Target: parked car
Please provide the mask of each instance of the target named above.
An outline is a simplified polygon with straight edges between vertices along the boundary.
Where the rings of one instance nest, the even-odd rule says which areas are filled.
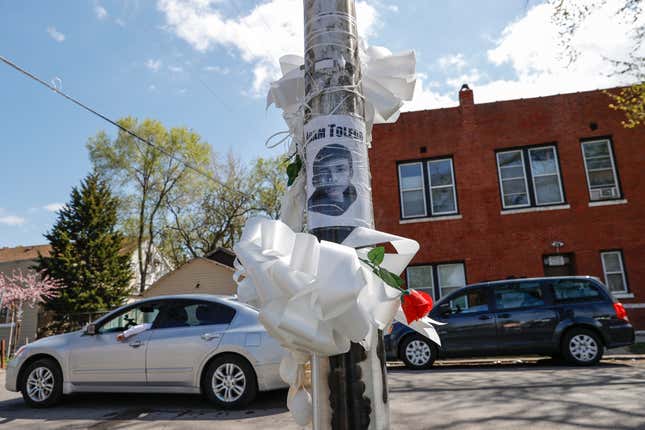
[[[441,341],[441,347],[404,325],[395,322],[391,333],[384,338],[388,358],[402,360],[407,367],[414,369],[429,368],[437,358],[536,354],[541,355],[561,356],[571,363],[579,365],[592,365],[598,363],[603,354],[604,348],[614,348],[633,344],[635,334],[624,307],[610,295],[607,289],[596,277],[547,277],[545,278],[515,279],[483,283],[467,286],[439,300],[430,312],[428,317],[447,324],[436,327]]]
[[[41,339],[19,349],[8,365],[6,373],[6,388],[10,391],[21,391],[27,405],[35,407],[53,406],[65,394],[80,392],[179,393],[201,393],[219,407],[228,408],[242,407],[252,401],[258,391],[280,388],[285,386],[279,375],[279,365],[285,350],[269,335],[258,321],[258,312],[230,297],[207,295],[177,295],[146,299],[117,309],[89,325],[83,330]],[[125,330],[144,323],[151,323],[150,329],[121,341],[116,337]]]

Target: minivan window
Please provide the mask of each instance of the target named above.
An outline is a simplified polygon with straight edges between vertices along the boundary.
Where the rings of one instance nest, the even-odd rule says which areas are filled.
[[[545,303],[542,291],[538,282],[524,282],[518,283],[505,284],[495,287],[495,297],[497,309],[502,310],[545,305]]]
[[[452,314],[463,313],[471,313],[489,311],[486,289],[471,289],[462,294],[455,296],[450,302],[450,306]]]
[[[597,288],[588,280],[570,279],[568,280],[561,280],[553,284],[554,294],[555,301],[574,300],[591,300],[600,298],[601,295]]]

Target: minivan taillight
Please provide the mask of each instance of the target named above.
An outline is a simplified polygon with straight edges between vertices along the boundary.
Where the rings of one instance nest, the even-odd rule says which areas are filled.
[[[613,304],[614,309],[616,313],[617,318],[627,321],[629,321],[629,319],[626,311],[624,307],[620,302],[617,302]]]

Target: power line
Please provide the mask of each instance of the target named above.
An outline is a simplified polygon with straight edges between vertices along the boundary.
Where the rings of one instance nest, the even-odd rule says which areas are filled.
[[[63,92],[54,86],[38,77],[1,55],[0,60],[9,66],[20,72],[51,90],[84,109],[97,116],[138,140],[149,146],[155,150],[180,163],[186,167],[214,182],[228,190],[253,199],[253,196],[249,194],[233,188],[218,180],[211,175],[188,162],[182,158],[175,155],[156,145],[148,140],[141,137],[131,130],[123,126],[111,119]]]

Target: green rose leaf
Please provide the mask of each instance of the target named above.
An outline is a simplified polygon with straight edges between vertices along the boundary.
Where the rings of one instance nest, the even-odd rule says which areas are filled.
[[[302,161],[297,154],[294,161],[288,165],[286,169],[288,177],[287,185],[290,186],[294,183],[302,167]]]
[[[404,282],[402,278],[395,274],[383,268],[379,268],[378,276],[388,285],[394,288],[400,289]]]
[[[368,258],[372,264],[378,266],[383,262],[385,253],[385,248],[381,246],[374,248],[368,252]]]

